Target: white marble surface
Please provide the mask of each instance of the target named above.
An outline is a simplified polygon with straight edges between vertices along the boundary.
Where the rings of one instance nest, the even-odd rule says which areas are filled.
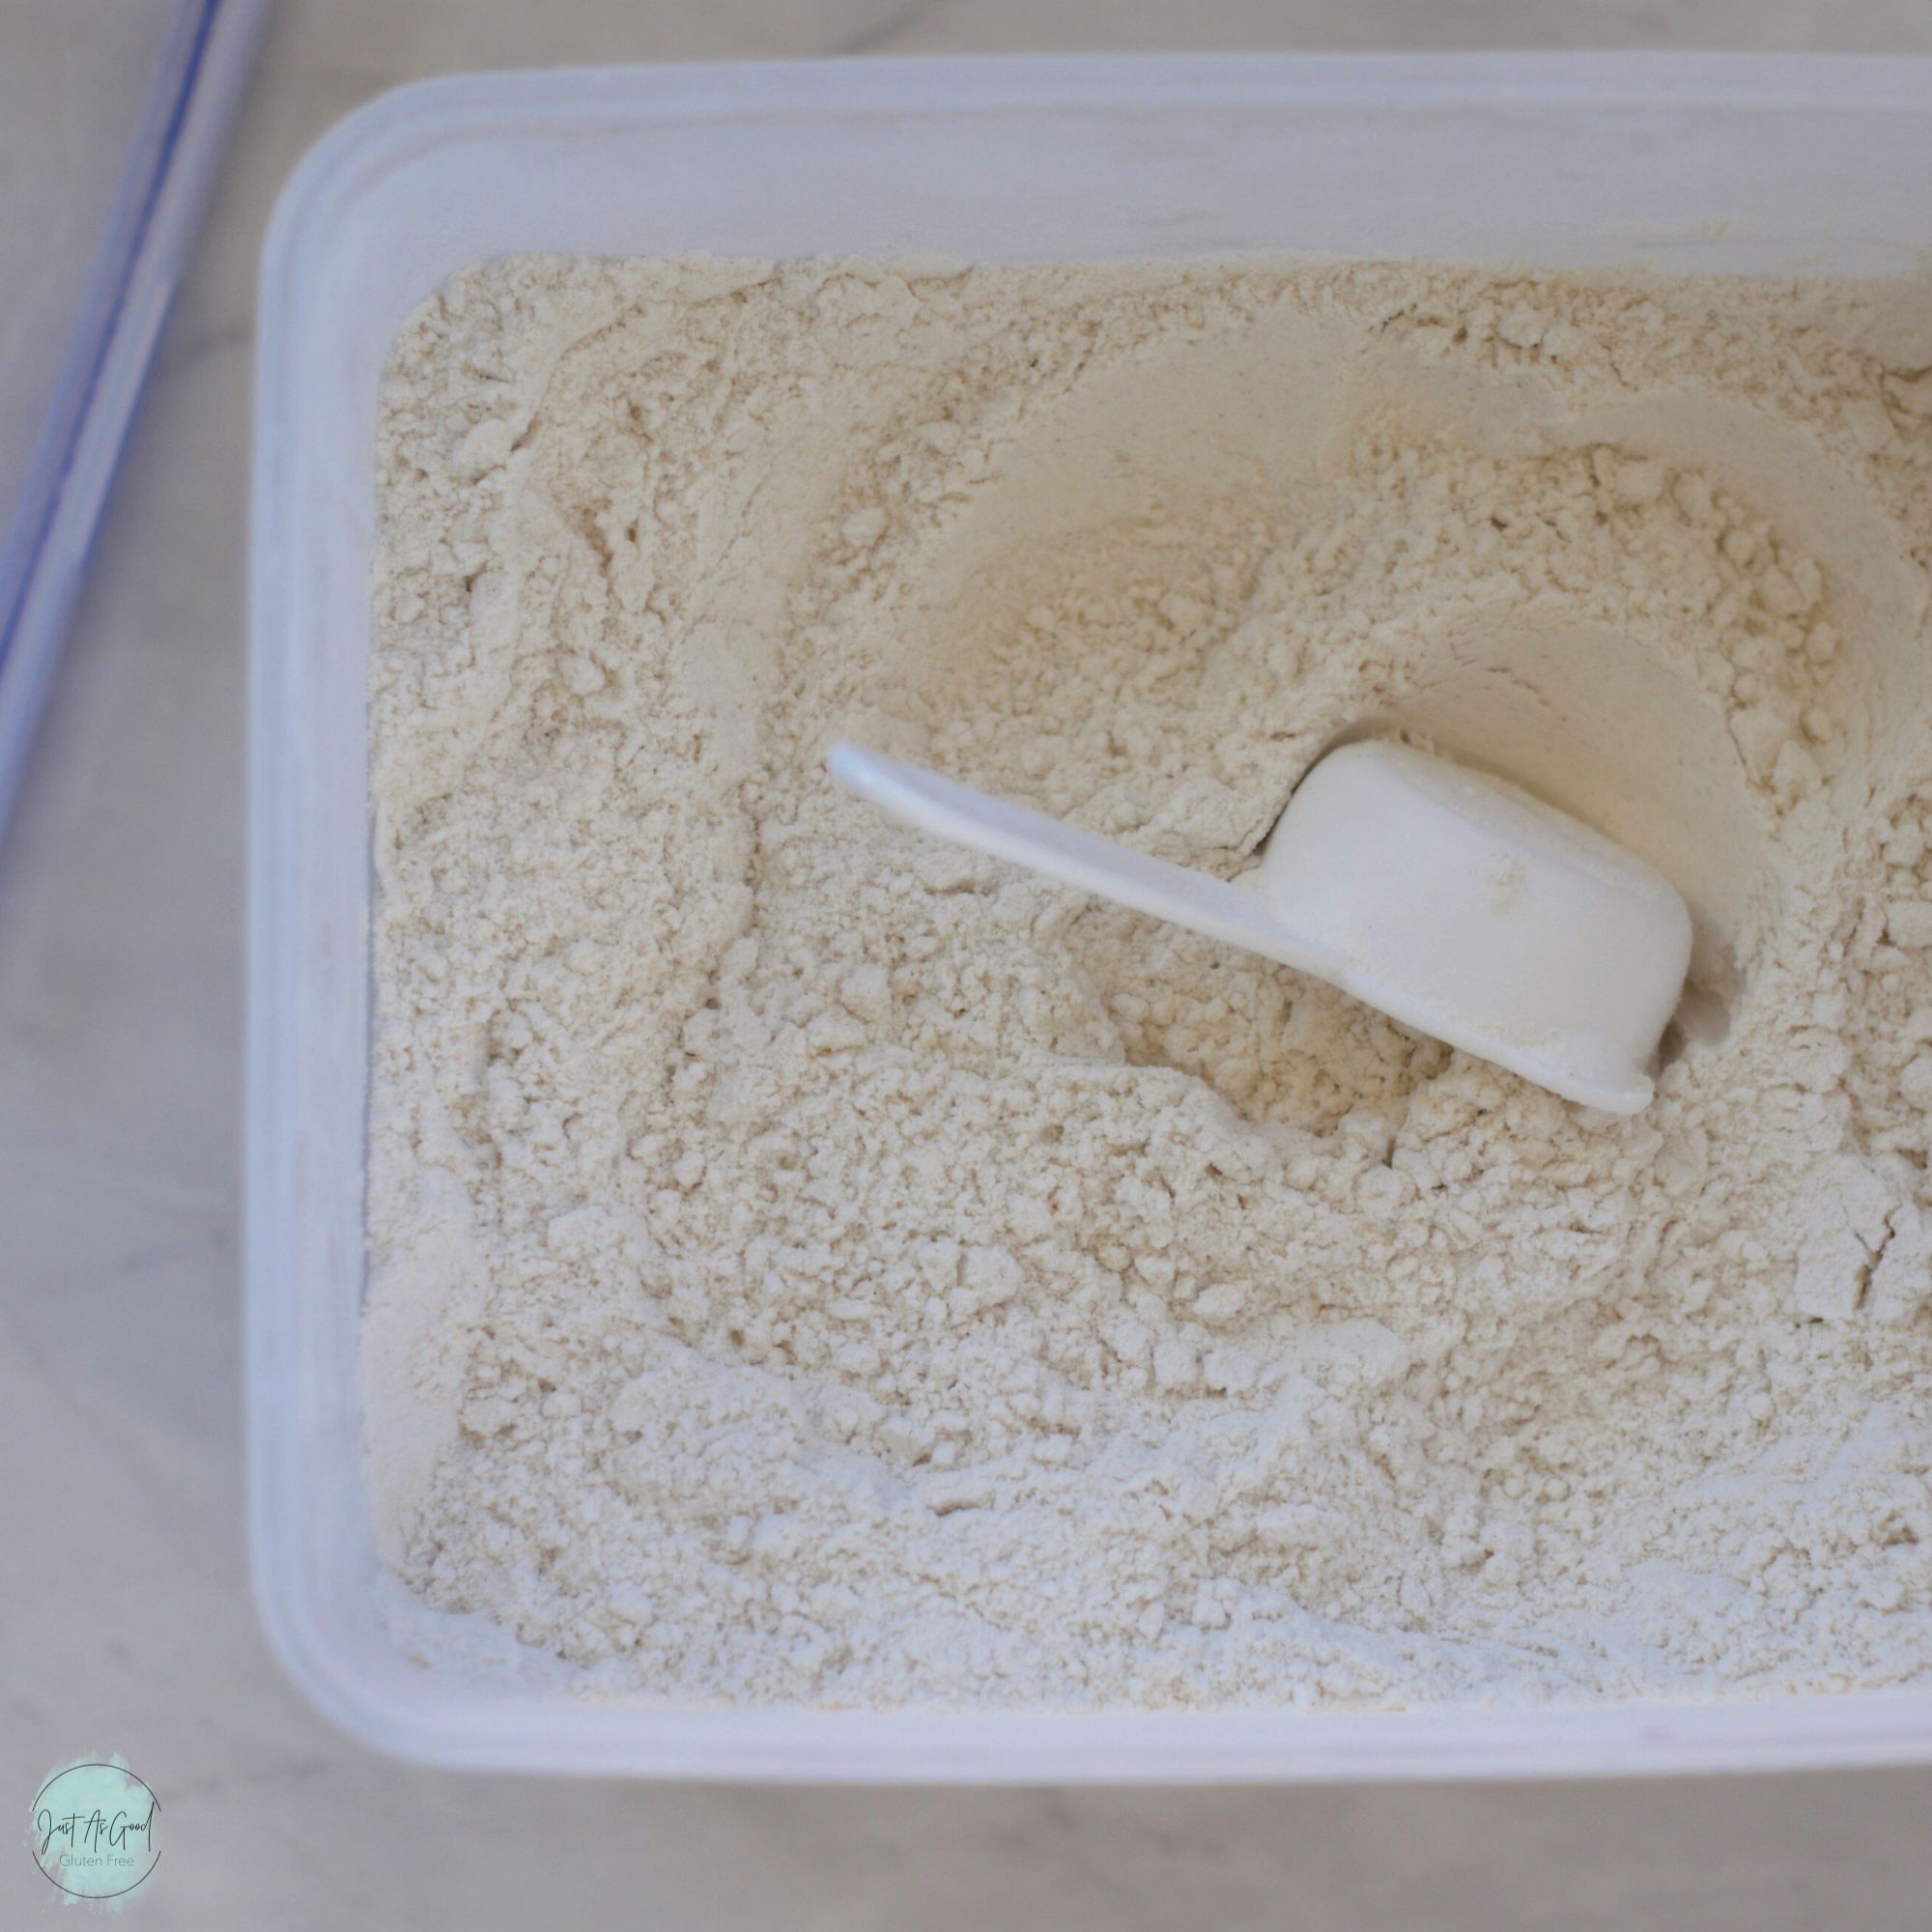
[[[188,1928],[506,1927],[598,1920],[678,1927],[1258,1926],[1378,1928],[1919,1926],[1932,1886],[1932,1772],[1622,1785],[1208,1793],[790,1793],[454,1776],[385,1762],[335,1734],[298,1700],[264,1649],[247,1595],[241,1520],[237,1261],[243,568],[248,363],[253,264],[266,213],[293,159],[325,126],[383,86],[438,71],[500,64],[842,52],[1189,46],[1757,45],[1932,51],[1927,0],[286,0],[206,243],[175,317],[107,525],[43,745],[0,863],[0,1820],[56,1761],[83,1748],[123,1750],[161,1795],[163,1861],[128,1922]],[[0,1923],[24,1924],[53,1897],[22,1851],[0,1849]]]

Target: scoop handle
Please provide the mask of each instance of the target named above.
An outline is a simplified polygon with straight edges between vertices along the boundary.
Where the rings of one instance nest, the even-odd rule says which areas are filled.
[[[1327,979],[1341,964],[1329,949],[1293,932],[1248,890],[1072,827],[1049,815],[988,795],[913,765],[841,740],[827,756],[828,770],[838,783],[898,822],[1116,903]]]

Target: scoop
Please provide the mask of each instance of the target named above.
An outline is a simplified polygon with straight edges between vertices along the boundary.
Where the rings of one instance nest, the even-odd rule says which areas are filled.
[[[844,741],[827,758],[833,778],[901,823],[1313,975],[1419,1031],[1509,1069],[1569,1099],[1622,1115],[1640,1111],[1654,1094],[1649,1066],[1683,988],[1692,938],[1681,895],[1659,871],[1590,828],[1509,784],[1397,743],[1360,741],[1328,753],[1301,780],[1250,871],[1233,883],[1162,860]]]

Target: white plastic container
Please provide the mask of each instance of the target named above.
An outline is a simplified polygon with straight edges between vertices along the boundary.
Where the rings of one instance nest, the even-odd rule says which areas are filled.
[[[1775,1700],[1357,1713],[769,1712],[579,1703],[533,1661],[459,1665],[481,1647],[452,1628],[433,1668],[410,1660],[387,1628],[360,1466],[357,1365],[369,989],[366,682],[378,374],[404,316],[455,270],[510,251],[932,254],[1014,262],[1270,250],[1858,273],[1907,270],[1932,239],[1932,59],[1602,56],[957,59],[500,74],[443,80],[386,96],[341,125],[309,155],[281,197],[261,281],[253,551],[246,1244],[248,1416],[254,1579],[269,1635],[297,1682],[327,1714],[373,1745],[445,1764],[705,1777],[875,1780],[1207,1780],[1517,1776],[1932,1761],[1932,1690]]]

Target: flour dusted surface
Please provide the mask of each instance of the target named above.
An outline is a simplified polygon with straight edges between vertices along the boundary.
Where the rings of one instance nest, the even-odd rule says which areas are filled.
[[[372,724],[378,879],[365,1375],[370,1469],[384,1556],[432,1606],[492,1617],[597,1691],[687,1700],[1203,1704],[1779,1690],[1895,1683],[1932,1672],[1932,731],[1924,571],[1932,546],[1932,304],[1923,289],[1293,263],[989,270],[520,259],[460,276],[405,329],[384,386]],[[1342,732],[1401,731],[1520,779],[1661,864],[1697,918],[1695,982],[1651,1110],[1629,1122],[1570,1106],[1288,972],[891,827],[824,778],[823,750],[847,733],[1224,877],[1247,866],[1302,770]]]

